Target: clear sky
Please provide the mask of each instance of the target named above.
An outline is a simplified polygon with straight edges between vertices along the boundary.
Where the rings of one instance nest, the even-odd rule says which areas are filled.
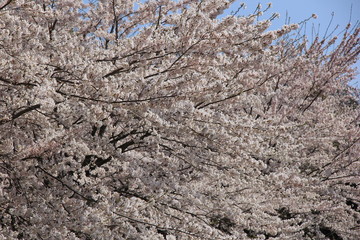
[[[265,9],[268,3],[271,2],[272,6],[268,13],[263,16],[267,20],[272,13],[280,13],[280,18],[273,20],[273,24],[270,29],[277,29],[284,25],[286,20],[286,16],[290,17],[290,23],[298,23],[310,17],[314,13],[319,17],[316,19],[311,19],[307,24],[307,36],[311,41],[311,30],[313,26],[320,33],[319,37],[323,37],[331,21],[328,33],[331,33],[337,25],[339,25],[338,30],[334,33],[336,34],[343,30],[350,21],[354,27],[360,20],[360,0],[241,0],[243,1],[237,0],[232,6],[227,13],[236,10],[241,2],[244,2],[248,7],[244,10],[240,10],[239,15],[246,15],[253,13],[259,2]],[[351,82],[351,85],[360,88],[360,75],[358,74],[358,78]],[[355,66],[358,68],[358,72],[360,73],[360,62],[359,60]],[[333,12],[333,19],[331,20]]]
[[[247,6],[246,10],[242,9],[239,13],[241,15],[247,15],[253,13],[259,2],[265,9],[268,3],[272,2],[272,8],[262,17],[266,19],[270,17],[272,13],[279,13],[280,17],[274,20],[270,30],[281,28],[281,26],[285,24],[286,20],[286,16],[290,17],[290,23],[298,23],[310,17],[313,13],[317,15],[318,19],[311,19],[307,24],[307,36],[311,41],[312,33],[312,28],[313,28],[320,33],[319,37],[323,37],[329,25],[328,33],[331,33],[337,25],[339,25],[337,31],[333,34],[337,34],[346,27],[346,26],[350,21],[354,27],[360,20],[360,0],[236,0],[229,10],[223,14],[228,14],[232,11],[236,11],[241,2],[245,2]],[[351,82],[351,85],[360,89],[360,60],[355,65],[358,69],[359,74],[356,79]],[[89,0],[84,0],[84,2],[89,2]]]

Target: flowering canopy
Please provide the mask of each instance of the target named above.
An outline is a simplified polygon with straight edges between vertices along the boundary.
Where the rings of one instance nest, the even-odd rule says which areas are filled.
[[[299,25],[287,25],[276,31],[267,31],[271,20],[257,21],[262,12],[260,8],[251,16],[230,15],[220,20],[216,18],[233,1],[203,0],[151,0],[147,1],[123,0],[101,0],[87,5],[79,0],[2,0],[0,10],[0,238],[13,239],[252,239],[360,239],[359,195],[360,151],[359,107],[354,90],[346,84],[356,75],[352,67],[359,54],[359,29],[348,26],[338,46],[331,50],[336,39],[307,41],[302,36],[290,35]]]

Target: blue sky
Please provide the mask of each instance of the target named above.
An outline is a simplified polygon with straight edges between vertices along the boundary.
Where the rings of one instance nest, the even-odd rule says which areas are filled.
[[[319,18],[310,20],[307,25],[307,36],[311,41],[311,30],[313,25],[317,32],[319,28],[320,37],[324,36],[324,35],[332,17],[332,13],[334,13],[333,18],[328,33],[332,31],[339,24],[338,30],[334,33],[336,34],[343,30],[350,21],[353,26],[360,21],[360,0],[254,0],[243,0],[241,1],[237,0],[232,6],[227,13],[236,10],[241,2],[246,3],[247,7],[245,10],[241,10],[238,14],[246,15],[253,13],[259,3],[261,3],[264,9],[270,1],[272,4],[272,8],[263,17],[267,19],[273,13],[280,13],[280,18],[273,20],[273,24],[270,28],[271,30],[280,28],[281,26],[285,24],[286,19],[286,15],[290,17],[290,23],[298,23],[310,17],[314,12]],[[357,78],[351,82],[351,85],[360,88],[360,77],[359,73]],[[358,68],[358,72],[360,73],[360,62],[359,60],[355,66]]]
[[[359,23],[360,19],[360,0],[236,0],[232,6],[225,14],[236,10],[241,2],[245,2],[247,6],[246,10],[242,9],[239,13],[241,15],[247,15],[253,13],[259,2],[265,9],[268,3],[272,2],[272,8],[263,17],[267,19],[271,16],[272,13],[279,13],[281,16],[273,21],[270,30],[281,28],[281,26],[285,24],[286,20],[286,16],[290,17],[290,23],[298,23],[310,17],[313,13],[317,15],[318,19],[311,19],[307,24],[307,36],[310,41],[312,36],[311,31],[313,25],[314,29],[320,33],[319,37],[323,37],[329,25],[328,33],[332,32],[337,25],[339,25],[337,30],[334,34],[338,33],[345,28],[348,23],[351,22],[353,26]],[[360,60],[355,65],[358,69],[359,74],[356,79],[351,82],[351,85],[360,89]],[[89,0],[84,0],[84,2],[89,2]]]

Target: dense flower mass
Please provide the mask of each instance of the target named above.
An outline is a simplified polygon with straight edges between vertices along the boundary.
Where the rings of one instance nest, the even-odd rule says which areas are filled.
[[[147,0],[101,0],[87,4],[79,0],[6,0],[0,7],[0,239],[82,239],[86,240],[105,239],[183,240],[190,239],[309,239],[351,240],[360,239],[359,189],[360,185],[360,115],[357,92],[346,84],[356,76],[352,67],[359,55],[359,28],[348,26],[334,48],[335,39],[307,41],[304,37],[294,34],[299,25],[287,25],[276,31],[268,31],[271,20],[257,21],[262,12],[260,5],[252,16],[240,16],[241,10],[223,18],[217,18],[234,1],[202,0]]]

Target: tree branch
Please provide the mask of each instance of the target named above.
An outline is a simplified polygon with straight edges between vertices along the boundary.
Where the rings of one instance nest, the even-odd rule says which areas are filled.
[[[21,116],[22,115],[34,110],[40,108],[41,106],[40,104],[36,104],[36,105],[31,106],[22,110],[17,113],[14,113],[12,117],[13,120]]]
[[[61,184],[67,188],[75,194],[82,198],[83,199],[90,202],[95,202],[97,201],[91,198],[87,197],[86,197],[62,181],[62,180],[55,176],[51,174],[47,171],[41,167],[39,166],[37,166],[35,167],[39,169],[47,175],[61,183]]]
[[[13,0],[8,0],[4,5],[0,7],[0,10],[4,9],[6,6],[10,4]]]

